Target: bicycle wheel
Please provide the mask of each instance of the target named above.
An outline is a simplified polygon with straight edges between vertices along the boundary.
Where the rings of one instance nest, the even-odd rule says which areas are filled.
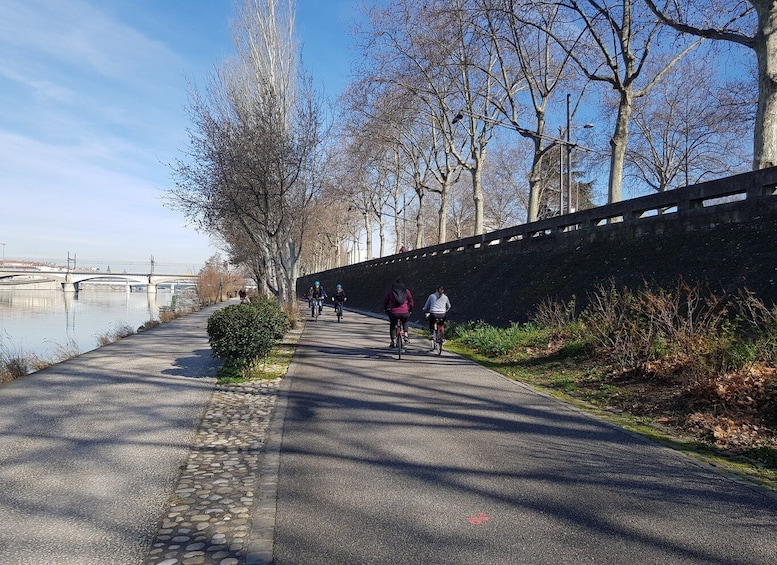
[[[401,324],[398,322],[397,327],[396,344],[397,346],[398,358],[400,361],[402,357],[402,353],[404,345],[403,340],[401,328]]]
[[[343,312],[341,303],[336,306],[336,313],[338,322],[340,322],[342,317]]]
[[[313,313],[314,321],[317,321],[319,314],[319,307],[317,302],[316,302],[313,307]]]
[[[443,347],[444,335],[444,326],[438,326],[437,333],[435,337],[436,346],[438,355],[441,355]]]

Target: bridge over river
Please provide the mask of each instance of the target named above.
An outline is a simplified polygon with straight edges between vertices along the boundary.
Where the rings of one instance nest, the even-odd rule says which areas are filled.
[[[60,282],[63,292],[76,292],[80,284],[86,282],[102,284],[124,284],[128,286],[145,286],[148,293],[155,293],[158,285],[167,284],[175,285],[180,284],[193,285],[197,279],[195,275],[145,273],[114,273],[89,270],[78,271],[74,270],[63,271],[57,270],[49,270],[0,268],[0,282],[13,281],[19,284],[48,281]]]

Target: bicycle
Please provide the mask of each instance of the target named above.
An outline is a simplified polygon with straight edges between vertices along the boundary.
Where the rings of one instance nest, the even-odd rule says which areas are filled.
[[[433,347],[432,351],[436,350],[438,355],[441,355],[443,347],[444,339],[444,320],[442,320],[435,318],[432,337],[433,341]]]
[[[398,355],[398,359],[401,360],[402,356],[402,352],[407,349],[408,338],[403,334],[403,324],[401,319],[397,319],[396,336],[395,340],[397,348]]]
[[[313,298],[310,302],[312,311],[312,316],[315,322],[318,319],[322,305],[322,299]]]
[[[340,322],[343,316],[343,306],[342,302],[335,302],[335,312],[337,317],[337,321]]]

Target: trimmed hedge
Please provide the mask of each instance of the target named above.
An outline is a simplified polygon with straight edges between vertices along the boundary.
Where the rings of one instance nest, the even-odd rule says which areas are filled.
[[[207,329],[210,344],[214,355],[227,361],[241,365],[247,365],[253,360],[267,356],[276,342],[288,332],[291,326],[289,319],[275,300],[268,298],[255,299],[251,304],[230,305],[217,311],[208,318]]]

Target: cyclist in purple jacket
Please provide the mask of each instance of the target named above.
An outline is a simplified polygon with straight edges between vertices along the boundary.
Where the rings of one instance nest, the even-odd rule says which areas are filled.
[[[384,298],[384,309],[389,316],[390,326],[391,348],[396,347],[395,339],[397,322],[401,321],[404,341],[408,342],[408,320],[413,311],[414,301],[412,294],[402,281],[401,278],[397,278],[393,285],[388,289]]]

